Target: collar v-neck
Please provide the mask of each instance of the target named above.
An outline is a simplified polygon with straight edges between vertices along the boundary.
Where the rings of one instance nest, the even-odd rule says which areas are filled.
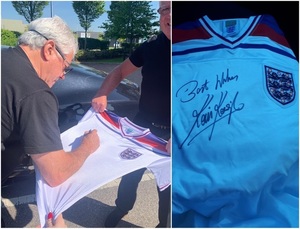
[[[209,34],[219,40],[222,44],[230,46],[235,46],[239,44],[252,32],[255,27],[261,16],[252,16],[248,18],[227,19],[217,20],[215,21],[211,20],[207,15],[199,19],[199,21]],[[237,28],[237,30],[235,35],[231,37],[227,37],[224,35],[224,31],[216,25],[216,23],[223,24],[231,21],[231,22],[235,21],[240,28]],[[243,20],[245,21],[242,25],[241,22]]]

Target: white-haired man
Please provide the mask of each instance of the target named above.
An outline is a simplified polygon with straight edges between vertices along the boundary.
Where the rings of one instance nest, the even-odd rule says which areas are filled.
[[[61,18],[56,16],[52,18],[40,18],[33,21],[29,25],[29,29],[19,37],[17,46],[6,50],[2,50],[1,67],[1,168],[2,184],[18,164],[25,154],[30,155],[35,165],[39,170],[41,174],[50,186],[56,186],[62,183],[77,171],[82,165],[88,156],[94,152],[100,145],[100,141],[96,131],[94,130],[84,135],[81,145],[76,149],[71,152],[65,152],[62,146],[58,124],[58,100],[50,88],[60,79],[64,79],[65,75],[71,70],[70,65],[78,49],[78,43],[72,32]]]

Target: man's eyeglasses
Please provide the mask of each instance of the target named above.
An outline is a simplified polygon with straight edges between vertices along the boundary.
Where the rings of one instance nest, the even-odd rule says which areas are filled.
[[[55,48],[58,53],[59,53],[63,60],[67,63],[67,67],[64,68],[63,74],[65,75],[70,72],[73,68],[69,67],[71,65],[66,59],[64,55],[60,49],[55,44]],[[35,30],[30,30],[28,31],[32,31],[38,34],[43,37],[47,40],[49,40],[46,36]]]
[[[160,15],[164,16],[165,15],[170,14],[171,8],[170,7],[166,7],[164,8],[160,7],[157,11]]]

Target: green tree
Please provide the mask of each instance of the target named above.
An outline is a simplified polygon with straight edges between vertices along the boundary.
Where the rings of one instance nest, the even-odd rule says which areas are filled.
[[[147,1],[112,1],[110,7],[110,11],[108,11],[108,21],[104,22],[101,27],[105,29],[105,36],[109,38],[115,38],[116,40],[120,38],[127,39],[129,43],[129,49],[131,53],[132,51],[134,41],[139,39],[148,37],[156,32],[153,28],[159,25],[158,21],[153,21],[157,18],[155,10],[151,8],[151,2]]]
[[[12,1],[12,4],[16,11],[22,16],[24,16],[25,20],[29,23],[34,20],[41,17],[44,9],[49,3],[48,1]]]
[[[20,34],[20,33],[7,30],[3,29],[1,29],[1,45],[14,46],[18,45],[17,44],[18,37]]]
[[[100,17],[104,12],[105,10],[104,11],[105,2],[103,1],[73,1],[73,8],[77,15],[78,16],[81,27],[84,28],[85,32],[85,42],[84,49],[86,49],[86,45],[87,39],[86,41],[87,35],[87,30],[91,27],[91,23],[96,19]]]

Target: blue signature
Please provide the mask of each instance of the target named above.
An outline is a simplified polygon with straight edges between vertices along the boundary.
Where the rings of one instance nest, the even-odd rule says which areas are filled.
[[[226,74],[226,78],[225,75],[224,71],[223,73],[222,71],[222,75],[220,80],[218,75],[217,74],[217,79],[215,87],[215,91],[216,90],[220,87],[221,89],[222,87],[225,83],[231,83],[229,82],[236,80],[234,81],[238,81],[238,77],[239,79],[238,75],[230,76],[229,73],[229,69],[227,69]]]
[[[220,99],[217,103],[213,104],[215,96],[208,93],[205,101],[200,109],[201,110],[196,110],[196,109],[192,111],[192,116],[195,120],[188,134],[181,144],[179,148],[182,148],[184,144],[190,145],[194,141],[197,136],[206,130],[211,128],[210,133],[208,137],[209,141],[211,140],[217,123],[226,118],[228,118],[228,124],[230,124],[232,115],[237,112],[243,110],[245,105],[244,103],[239,103],[239,105],[237,101],[239,93],[240,92],[236,92],[232,101],[228,99],[228,92],[226,91],[220,93]],[[196,93],[194,94],[189,91],[189,94],[196,95]]]

